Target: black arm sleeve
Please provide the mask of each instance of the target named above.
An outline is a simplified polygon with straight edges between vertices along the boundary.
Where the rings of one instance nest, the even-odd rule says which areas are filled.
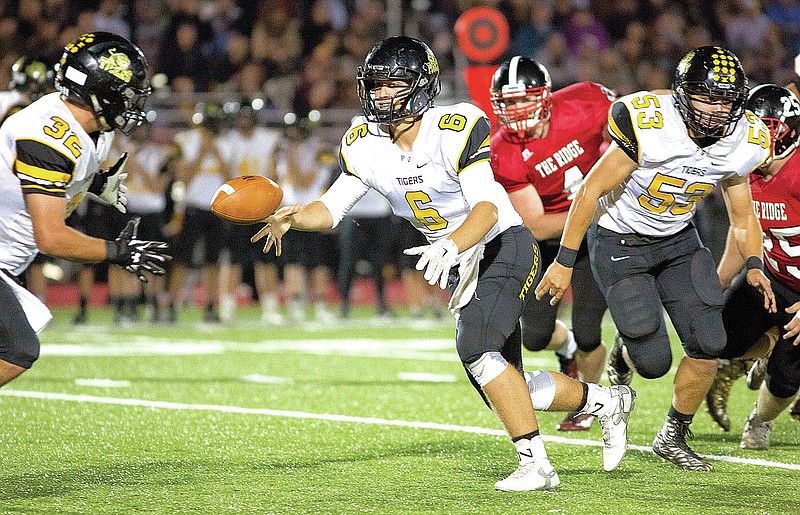
[[[490,156],[490,126],[487,118],[481,117],[474,125],[470,133],[466,144],[458,160],[458,172],[460,172],[473,163],[484,160],[489,160]]]
[[[609,115],[608,129],[611,137],[634,162],[639,163],[639,148],[630,113],[626,105],[621,102],[615,102],[612,106]]]

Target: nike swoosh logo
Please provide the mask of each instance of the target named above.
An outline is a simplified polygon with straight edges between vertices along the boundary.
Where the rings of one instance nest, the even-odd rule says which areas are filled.
[[[632,256],[626,256],[616,257],[612,256],[610,257],[611,261],[616,262],[630,258]]]
[[[419,164],[416,165],[416,168],[419,169],[424,167],[428,165],[426,164],[430,164],[429,163],[425,163],[421,165]]]
[[[711,164],[714,166],[724,166],[725,163],[716,163],[712,161]]]

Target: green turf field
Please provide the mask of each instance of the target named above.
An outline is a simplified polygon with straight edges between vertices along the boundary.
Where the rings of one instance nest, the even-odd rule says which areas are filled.
[[[734,390],[729,408],[734,427],[724,434],[703,410],[695,417],[693,448],[714,460],[712,473],[683,472],[648,451],[671,400],[672,375],[653,381],[633,379],[639,395],[629,428],[630,451],[616,472],[602,472],[599,425],[587,433],[559,434],[554,428],[563,414],[539,414],[550,459],[558,471],[563,485],[556,492],[498,493],[492,485],[516,468],[516,456],[498,421],[468,384],[454,351],[452,319],[440,323],[403,319],[375,322],[359,311],[355,320],[324,326],[309,323],[305,329],[261,329],[255,310],[244,309],[233,327],[201,325],[199,311],[186,315],[176,327],[150,326],[116,329],[107,311],[91,312],[90,326],[70,326],[71,311],[60,311],[43,336],[42,356],[32,369],[0,391],[0,513],[420,513],[531,514],[800,513],[800,424],[783,413],[776,422],[769,452],[740,451],[739,435],[756,396],[740,381]],[[526,369],[557,367],[553,353],[526,353]]]

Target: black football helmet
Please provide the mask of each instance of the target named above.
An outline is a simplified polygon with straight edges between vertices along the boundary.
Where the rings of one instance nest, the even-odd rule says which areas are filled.
[[[11,71],[11,79],[9,84],[9,88],[20,92],[24,94],[32,101],[36,100],[53,88],[54,70],[43,62],[24,56],[16,60],[12,66]]]
[[[782,159],[797,147],[800,139],[800,102],[790,90],[773,84],[763,84],[752,89],[745,107],[761,118],[770,130],[772,139],[774,159]]]
[[[550,118],[552,81],[546,68],[536,60],[520,56],[516,56],[501,64],[493,75],[490,90],[493,111],[504,128],[522,137],[529,131]]]
[[[687,127],[702,136],[721,138],[729,134],[744,113],[748,90],[747,79],[743,68],[738,58],[730,51],[717,46],[704,46],[691,51],[681,60],[676,69],[673,86],[675,102]],[[730,105],[730,111],[705,111],[694,106],[691,100],[695,97],[702,97],[704,103]]]
[[[58,67],[55,79],[56,88],[69,100],[86,106],[95,113],[104,131],[119,130],[125,134],[129,134],[146,119],[144,104],[151,91],[147,76],[147,61],[139,48],[123,37],[107,32],[96,32],[81,35],[77,41],[66,46]]]
[[[363,66],[358,67],[357,80],[358,93],[366,118],[372,122],[393,124],[402,120],[419,116],[433,105],[433,101],[440,91],[439,72],[438,62],[431,49],[423,42],[407,36],[394,36],[383,40],[376,44],[366,57]],[[389,99],[376,100],[376,87],[387,81],[402,81],[408,84]]]

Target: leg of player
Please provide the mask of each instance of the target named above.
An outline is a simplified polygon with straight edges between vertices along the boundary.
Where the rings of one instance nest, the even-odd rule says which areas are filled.
[[[753,390],[758,390],[766,372],[767,359],[763,357],[769,355],[781,335],[776,327],[769,330],[762,336],[740,357],[728,360],[720,358],[716,375],[706,397],[706,402],[708,410],[713,419],[726,431],[730,431],[730,422],[727,410],[727,404],[731,389],[736,380],[746,374],[748,387]]]
[[[1,387],[20,375],[27,369],[17,365],[15,365],[3,360],[0,360],[0,387]]]
[[[506,364],[502,372],[483,386],[483,390],[512,440],[516,448],[519,460],[519,466],[515,472],[505,479],[495,483],[495,489],[503,491],[552,490],[559,486],[560,480],[556,471],[549,461],[543,443],[528,389],[523,378],[513,366]],[[481,382],[480,376],[476,374],[476,379]],[[476,368],[471,366],[470,370],[474,372]],[[486,359],[493,361],[492,356]]]
[[[574,413],[579,416],[583,415],[600,418],[604,448],[603,453],[604,469],[608,471],[614,470],[622,460],[627,450],[627,429],[628,419],[635,406],[636,391],[626,385],[617,385],[610,387],[579,381],[561,373],[544,371],[534,371],[524,373],[535,409],[550,412],[566,411]]]
[[[777,397],[771,393],[767,387],[766,383],[762,383],[756,403],[756,406],[747,418],[741,439],[740,446],[742,449],[765,450],[769,448],[772,429],[773,421],[778,415],[792,403],[794,396],[783,398]]]
[[[730,431],[730,420],[727,411],[727,402],[734,383],[741,377],[745,375],[753,363],[753,360],[733,359],[730,360],[720,359],[718,365],[716,373],[711,386],[706,396],[706,402],[709,413],[714,420],[723,430]]]
[[[654,439],[653,449],[656,454],[685,470],[706,471],[712,470],[712,465],[704,460],[691,449],[686,442],[686,437],[691,435],[689,428],[693,417],[710,387],[716,370],[717,359],[698,359],[684,356],[678,368],[674,382],[674,394],[671,406],[664,425]]]

